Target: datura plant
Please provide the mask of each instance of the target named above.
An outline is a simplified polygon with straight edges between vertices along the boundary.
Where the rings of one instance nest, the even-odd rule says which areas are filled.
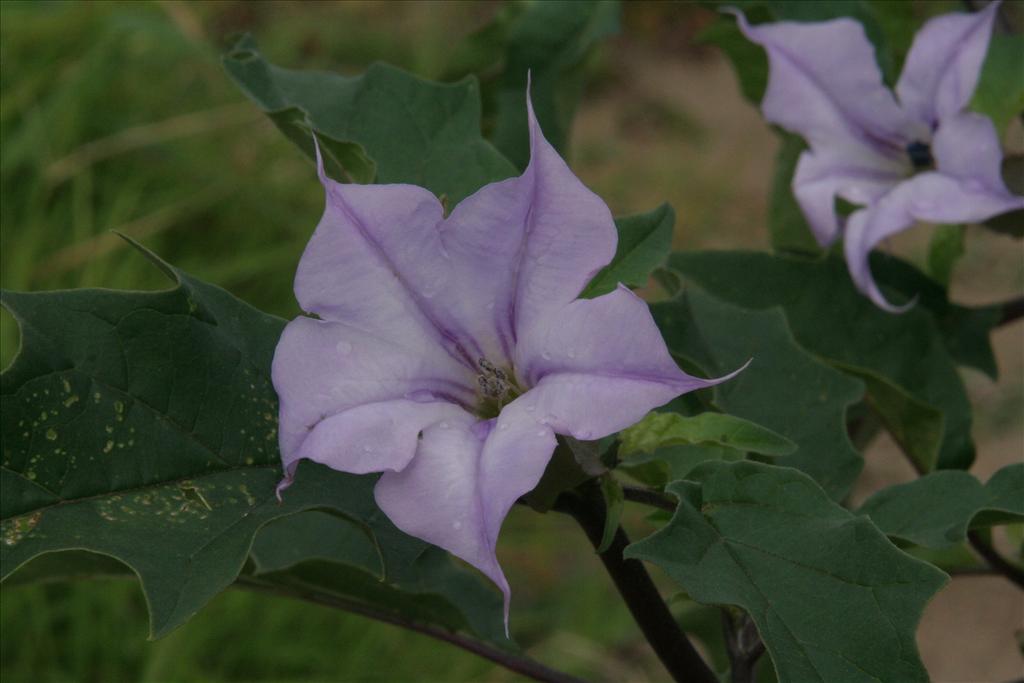
[[[378,62],[356,76],[281,68],[266,60],[250,36],[239,38],[222,59],[229,78],[310,160],[308,183],[319,181],[326,203],[318,225],[299,226],[307,248],[295,264],[294,296],[303,314],[286,323],[183,271],[126,235],[125,241],[173,282],[157,292],[82,289],[2,293],[21,330],[20,351],[2,375],[1,561],[6,585],[100,575],[137,575],[147,600],[153,638],[175,631],[223,590],[234,587],[315,602],[432,636],[537,681],[578,681],[587,670],[558,671],[528,655],[514,637],[537,642],[546,629],[573,630],[573,623],[529,624],[529,601],[511,603],[511,586],[527,590],[530,576],[509,559],[530,557],[552,514],[566,514],[578,523],[667,675],[676,681],[906,682],[930,679],[914,639],[926,603],[958,573],[990,573],[1024,588],[1021,557],[1004,547],[1024,520],[1024,462],[1018,457],[982,480],[974,474],[973,413],[960,368],[998,376],[991,332],[1024,316],[1021,299],[969,307],[950,298],[952,270],[971,230],[997,229],[1007,240],[1024,238],[1024,206],[1014,146],[1024,111],[1024,41],[1011,29],[1022,17],[1008,2],[928,17],[884,3],[746,1],[711,8],[704,38],[732,58],[744,94],[783,138],[765,227],[775,251],[671,251],[675,212],[667,205],[619,218],[572,172],[566,147],[574,110],[587,104],[590,57],[619,24],[616,2],[511,3],[463,46],[441,83]],[[911,481],[865,489],[863,454],[885,430],[917,473]],[[919,221],[940,225],[959,247],[934,239],[927,271],[878,247]],[[498,539],[504,521],[518,504],[532,536]]]

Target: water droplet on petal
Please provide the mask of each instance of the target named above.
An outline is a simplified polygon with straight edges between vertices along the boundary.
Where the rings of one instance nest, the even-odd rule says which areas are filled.
[[[507,423],[503,423],[499,425],[499,430],[504,431],[508,429],[509,428],[509,424]]]
[[[452,524],[452,528],[456,530],[458,530],[462,527],[462,523],[459,521],[454,521]]]
[[[542,353],[542,358],[546,360],[550,360],[551,358],[551,354],[546,351]]]
[[[488,310],[492,310],[495,305],[495,301],[491,301],[486,304],[485,308]]]
[[[571,349],[569,349],[567,353],[567,354],[570,359],[574,359],[576,358],[576,354],[575,350]]]
[[[439,426],[443,429],[447,429],[450,427],[449,426],[448,422],[444,421],[442,421]]]
[[[347,341],[342,340],[338,342],[336,346],[336,350],[338,354],[343,356],[346,355],[352,351],[352,345]]]
[[[535,406],[531,404],[527,404],[524,408],[526,412],[532,412],[535,410]]]
[[[539,437],[543,437],[547,435],[547,430],[541,430],[537,432],[537,436]]]

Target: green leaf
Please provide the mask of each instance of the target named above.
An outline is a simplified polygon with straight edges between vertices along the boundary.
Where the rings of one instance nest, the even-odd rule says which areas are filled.
[[[446,76],[476,73],[484,83],[485,106],[489,119],[493,119],[491,138],[499,150],[520,169],[524,169],[529,161],[529,142],[524,103],[528,73],[531,77],[531,95],[536,115],[550,143],[565,156],[572,120],[585,83],[587,61],[594,48],[603,38],[618,32],[621,8],[618,2],[599,0],[549,0],[544,2],[515,2],[504,7],[493,22],[468,38],[465,45],[457,51]]]
[[[625,499],[622,487],[616,479],[609,472],[600,477],[600,488],[605,507],[605,518],[602,538],[596,551],[599,554],[606,552],[611,545],[617,532],[625,505]]]
[[[1009,235],[1018,239],[1024,238],[1024,209],[1018,209],[992,218],[984,222],[984,226],[998,233]],[[1010,191],[1018,195],[1024,194],[1024,155],[1018,154],[1011,154],[1004,157],[1001,169],[1003,179]]]
[[[880,412],[880,416],[919,468],[928,472],[936,463],[943,468],[965,468],[973,461],[974,448],[971,436],[971,409],[948,345],[929,307],[955,317],[966,310],[951,306],[938,286],[930,282],[930,289],[920,290],[921,304],[899,316],[880,310],[854,288],[841,255],[833,254],[819,260],[751,252],[696,252],[673,255],[669,264],[690,281],[732,304],[755,309],[782,306],[795,339],[807,350],[868,382],[869,399]],[[892,260],[872,260],[872,266],[880,282],[887,285]],[[987,328],[971,338],[987,346]],[[904,266],[895,276],[904,283],[910,281]],[[898,301],[913,296],[913,292],[892,297]]]
[[[928,274],[941,286],[948,289],[955,264],[964,253],[964,225],[939,225],[934,228],[928,249],[927,262]]]
[[[590,479],[603,474],[606,470],[600,459],[598,442],[590,441],[580,441],[568,436],[559,436],[557,446],[537,486],[523,497],[526,503],[535,510],[542,513],[550,510],[559,494],[573,488]]]
[[[747,39],[740,29],[734,16],[721,16],[698,35],[697,42],[711,44],[723,50],[735,70],[744,97],[755,106],[759,106],[767,86],[769,71],[769,64],[767,56],[763,48]],[[771,20],[771,15],[763,8],[740,6],[753,24]]]
[[[914,631],[927,601],[948,579],[941,571],[896,549],[866,518],[853,515],[835,503],[807,476],[794,470],[750,462],[706,463],[690,474],[694,482],[674,482],[669,488],[681,501],[670,523],[654,535],[628,547],[625,555],[658,564],[698,602],[739,606],[748,611],[756,625],[782,683],[843,682],[905,683],[928,680],[915,645]]]
[[[771,430],[739,417],[719,413],[707,412],[691,417],[669,412],[652,412],[636,424],[620,432],[621,445],[619,453],[623,455],[640,452],[652,452],[661,447],[684,444],[712,444],[745,452],[750,452],[771,456],[791,455],[797,448],[795,443]]]
[[[66,581],[111,578],[136,578],[130,568],[116,559],[106,555],[82,550],[70,550],[43,554],[36,557],[19,568],[15,573],[4,579],[3,587],[33,583],[66,582]],[[6,528],[0,533],[2,537]]]
[[[675,216],[671,205],[663,204],[656,209],[648,213],[615,219],[618,236],[616,253],[611,262],[594,277],[580,296],[584,298],[593,298],[612,291],[621,283],[632,288],[646,286],[653,271],[664,264],[670,252]]]
[[[224,66],[240,88],[311,158],[315,155],[311,131],[325,144],[329,169],[340,179],[364,182],[418,184],[457,203],[486,183],[512,176],[516,169],[480,134],[479,86],[471,77],[454,84],[431,83],[384,64],[373,64],[360,76],[348,77],[328,72],[289,70],[270,64],[260,54],[252,37],[244,36],[223,56]],[[524,94],[518,103],[525,117]]]
[[[372,606],[409,620],[442,625],[452,630],[470,632],[490,641],[511,646],[503,632],[501,595],[474,573],[454,563],[448,554],[430,545],[409,561],[390,570],[386,582],[381,580],[382,568],[380,550],[363,528],[337,515],[312,510],[269,522],[257,536],[251,552],[254,567],[250,575],[265,582],[314,590]]]
[[[990,117],[1001,137],[1012,119],[1024,112],[1024,79],[1021,74],[1024,63],[1024,35],[996,33],[991,37],[987,54],[970,106],[975,111]]]
[[[375,477],[345,475],[305,461],[298,470],[296,482],[278,502],[274,488],[282,476],[277,448],[277,401],[269,376],[274,349],[284,322],[255,310],[219,288],[198,281],[145,253],[179,284],[175,289],[151,293],[84,290],[32,293],[3,292],[3,305],[17,318],[22,330],[22,350],[0,379],[4,410],[0,419],[0,536],[0,576],[5,577],[40,555],[66,550],[88,551],[116,558],[138,575],[150,609],[152,636],[161,637],[187,620],[212,597],[232,583],[245,563],[254,536],[268,522],[309,509],[328,509],[357,523],[370,534],[381,555],[381,577],[412,563],[430,546],[399,532],[376,507],[372,494]]]
[[[965,540],[968,529],[1024,520],[1024,462],[1003,467],[984,486],[969,473],[957,471],[943,471],[931,473],[912,482],[888,487],[871,496],[857,512],[868,516],[885,534],[922,546],[939,549],[957,545]]]
[[[922,308],[930,312],[939,330],[947,350],[957,364],[973,367],[995,380],[998,374],[990,337],[992,330],[1001,320],[1002,310],[999,305],[972,307],[959,306],[949,301],[947,290],[910,264],[898,258],[875,252],[871,258],[871,267],[878,281],[901,293],[908,300],[915,297]]]
[[[683,298],[653,305],[652,311],[672,353],[694,363],[708,376],[720,376],[732,371],[753,359],[748,367],[735,378],[714,388],[714,404],[724,412],[765,427],[797,444],[797,451],[779,460],[779,464],[796,467],[808,473],[836,500],[844,497],[863,466],[861,457],[852,446],[846,431],[846,414],[848,407],[862,399],[864,384],[831,368],[806,352],[796,343],[781,311],[752,311],[736,307],[691,287]]]
[[[646,485],[662,489],[668,482],[686,478],[695,467],[707,461],[718,460],[732,462],[746,458],[746,453],[732,448],[706,444],[696,445],[687,445],[662,446],[653,451],[630,454],[617,468]]]

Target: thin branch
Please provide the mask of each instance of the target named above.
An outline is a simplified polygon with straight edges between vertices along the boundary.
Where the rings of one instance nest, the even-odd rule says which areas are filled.
[[[631,542],[620,526],[610,547],[599,556],[630,611],[652,648],[675,681],[690,683],[717,683],[717,677],[702,659],[675,620],[642,563],[634,559],[624,559],[623,552]],[[606,513],[603,501],[591,485],[585,485],[575,492],[563,494],[557,499],[553,509],[570,515],[578,522],[596,549],[601,543]]]
[[[967,535],[969,543],[980,556],[986,560],[993,570],[1000,574],[1024,590],[1024,570],[1004,558],[986,541],[975,531],[969,531]]]
[[[678,504],[674,498],[658,491],[632,486],[622,486],[625,499],[634,502],[636,502],[674,513]]]
[[[301,600],[315,604],[349,612],[414,631],[448,643],[489,660],[509,670],[541,683],[586,683],[581,679],[555,670],[527,657],[503,650],[460,634],[427,624],[419,623],[367,605],[331,594],[300,586],[279,584],[244,575],[236,580],[235,585],[253,591]]]
[[[1002,313],[1000,319],[996,324],[996,328],[1013,322],[1024,317],[1024,297],[1019,297],[1006,302],[1001,305]]]

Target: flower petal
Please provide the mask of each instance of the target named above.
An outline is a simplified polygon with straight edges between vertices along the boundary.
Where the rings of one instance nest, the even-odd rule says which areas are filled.
[[[525,402],[525,408],[542,424],[550,425],[557,432],[585,440],[600,438],[635,423],[652,409],[683,393],[716,384],[729,378],[709,380],[692,377],[681,371],[670,355],[646,303],[621,285],[617,290],[592,300],[577,300],[557,312],[544,324],[535,325],[523,337],[517,352],[520,381],[533,388],[517,400]]]
[[[458,288],[447,293],[447,315],[451,315],[449,326],[467,330],[479,343],[485,356],[510,360],[518,331],[537,318],[574,300],[598,271],[612,259],[618,238],[610,211],[601,199],[582,184],[544,137],[527,96],[527,108],[531,145],[531,161],[521,176],[486,186],[457,206],[442,228],[444,245],[457,275]]]
[[[762,103],[762,110],[766,119],[804,137],[812,149],[835,148],[861,148],[857,155],[875,155],[883,164],[886,157],[902,158],[906,145],[914,140],[913,123],[900,108],[891,92],[884,86],[873,48],[859,22],[846,18],[814,23],[781,22],[751,26],[740,12],[735,11],[741,29],[747,38],[765,48],[770,64],[769,82]]]
[[[299,458],[310,458],[342,471],[361,472],[401,468],[413,451],[395,444],[408,443],[408,433],[452,414],[464,413],[458,404],[467,405],[475,400],[474,375],[436,345],[414,350],[346,324],[301,317],[288,323],[278,344],[272,367],[272,379],[280,400],[279,444],[288,475]],[[372,454],[361,451],[364,445],[371,445]],[[402,427],[391,427],[391,420]]]
[[[969,183],[980,183],[995,192],[1009,194],[1002,176],[1002,151],[999,139],[993,123],[988,117],[972,112],[964,112],[944,119],[938,127],[932,146],[932,152],[938,171],[944,174],[965,180]]]
[[[386,338],[406,340],[413,347],[441,346],[451,355],[467,365],[471,364],[471,354],[462,348],[459,331],[446,328],[438,319],[430,300],[452,286],[452,272],[447,263],[439,231],[444,212],[437,199],[426,189],[410,185],[365,185],[337,183],[326,176],[318,150],[318,169],[326,194],[325,211],[300,261],[295,280],[295,293],[301,307],[327,320],[342,321]]]
[[[488,532],[487,518],[491,503],[481,489],[481,455],[486,432],[485,423],[476,423],[468,415],[461,419],[435,425],[424,430],[416,456],[402,472],[384,472],[375,489],[375,498],[379,507],[398,528],[407,533],[444,548],[479,569],[495,583],[504,594],[506,631],[508,626],[509,587],[495,555],[496,528],[493,534]]]
[[[896,91],[903,108],[916,119],[933,126],[946,117],[955,114],[965,108],[973,95],[987,51],[993,24],[1000,2],[992,2],[979,12],[972,14],[955,13],[942,15],[928,21],[916,35],[896,86]]]
[[[993,189],[980,180],[958,178],[938,172],[929,172],[917,176],[905,182],[874,204],[851,215],[847,222],[844,247],[848,267],[856,287],[880,307],[891,312],[906,311],[914,302],[896,307],[887,301],[872,278],[868,259],[871,249],[885,238],[908,228],[917,220],[935,223],[956,223],[981,221],[1008,211],[1024,207],[1024,197],[1017,197],[1004,190]]]
[[[856,204],[868,204],[882,196],[900,182],[906,174],[899,164],[882,165],[869,161],[859,164],[856,159],[839,156],[826,150],[821,152],[808,151],[801,154],[793,180],[794,195],[804,214],[819,244],[826,247],[839,237],[840,227],[835,208],[835,197],[840,197]]]

